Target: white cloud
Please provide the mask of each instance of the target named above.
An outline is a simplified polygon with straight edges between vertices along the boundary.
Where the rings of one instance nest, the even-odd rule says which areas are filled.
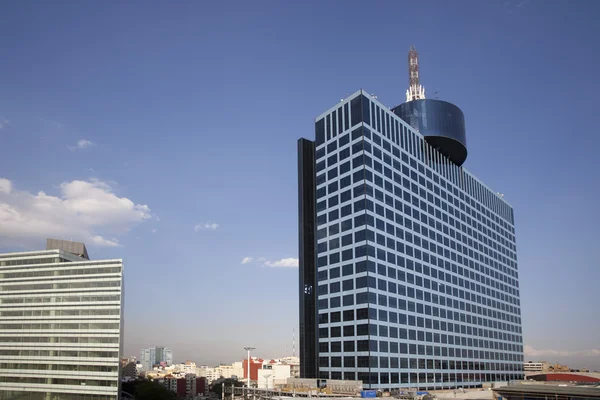
[[[125,197],[118,197],[107,183],[97,180],[64,182],[59,187],[60,194],[56,196],[49,195],[42,191],[36,193],[15,189],[13,183],[6,179],[0,178],[0,245],[38,245],[44,238],[53,237],[85,241],[100,246],[119,246],[118,240],[113,238],[107,239],[102,234],[123,234],[136,225],[151,217],[151,211],[147,205],[137,204]]]
[[[262,264],[263,266],[272,267],[295,268],[299,266],[299,260],[296,258],[284,258],[279,260],[273,261],[269,261],[264,257],[260,257],[256,258],[249,256],[242,259],[241,264],[247,264],[255,262]]]
[[[10,194],[12,190],[12,182],[9,180],[4,178],[0,178],[0,193],[3,193]]]
[[[600,356],[600,349],[596,349],[575,351],[566,350],[546,349],[536,349],[529,345],[524,345],[524,352],[525,356],[536,357],[550,357],[555,356],[559,357],[578,356]]]
[[[157,234],[158,229],[155,228],[151,230],[151,233],[155,234],[156,232]]]
[[[1,116],[0,117],[0,130],[1,130],[10,126],[12,126],[12,123],[7,119]]]
[[[76,150],[80,150],[92,147],[94,147],[96,144],[88,140],[84,139],[80,139],[76,144],[75,146],[68,146],[69,149],[73,151]]]
[[[89,239],[88,241],[98,246],[111,247],[118,247],[122,246],[118,243],[118,240],[114,238],[110,239],[106,239],[100,236],[94,236],[92,237],[91,238],[91,242]]]
[[[216,230],[219,226],[220,225],[215,223],[209,222],[208,222],[204,224],[198,224],[194,226],[194,231],[197,232],[201,230]]]
[[[268,267],[280,267],[293,268],[298,267],[300,261],[296,258],[285,258],[273,262],[269,261],[265,261],[264,265]]]

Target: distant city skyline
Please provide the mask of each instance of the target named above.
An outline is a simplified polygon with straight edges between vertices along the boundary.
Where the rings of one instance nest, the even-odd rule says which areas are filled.
[[[200,364],[241,361],[245,346],[257,347],[256,354],[272,358],[292,355],[292,331],[297,330],[298,284],[296,138],[314,134],[314,117],[360,87],[369,90],[384,105],[398,104],[406,98],[406,53],[412,44],[420,51],[421,78],[430,99],[438,95],[458,106],[465,112],[469,154],[465,167],[501,194],[514,207],[520,282],[525,360],[544,360],[600,370],[600,327],[595,301],[600,273],[595,249],[599,231],[600,170],[594,165],[600,144],[595,117],[600,81],[597,76],[600,2],[581,0],[575,8],[568,2],[518,1],[481,2],[468,0],[460,3],[428,2],[404,3],[320,2],[249,4],[190,3],[182,5],[119,3],[5,3],[0,8],[0,45],[4,50],[0,78],[0,253],[41,249],[47,236],[85,242],[92,259],[123,258],[125,282],[124,355],[139,355],[139,350],[159,343],[171,349],[177,362],[191,359]]]
[[[565,365],[573,369],[588,369],[591,371],[600,371],[600,369],[596,369],[592,368],[587,365],[580,365],[576,358],[573,358],[569,355],[560,355],[565,361],[557,361],[552,358],[541,358],[537,357],[529,358],[525,357],[524,363],[535,362],[546,362],[552,365]],[[194,362],[199,367],[204,366],[213,367],[217,367],[221,365],[229,365],[236,362],[243,362],[248,359],[244,356],[239,359],[233,359],[229,361],[217,361],[213,363],[203,363],[190,358],[180,360],[176,359],[174,360],[173,365],[177,365],[184,364],[189,361]],[[253,359],[273,360],[285,358],[288,356],[276,357],[265,357],[261,355],[252,356]],[[125,358],[134,357],[139,362],[138,356],[124,355]],[[572,363],[567,360],[574,360]]]

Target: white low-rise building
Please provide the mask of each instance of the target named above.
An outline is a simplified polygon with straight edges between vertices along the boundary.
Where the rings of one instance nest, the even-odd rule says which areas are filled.
[[[210,384],[215,381],[221,377],[219,368],[217,367],[201,366],[196,368],[196,374],[200,377],[206,377],[207,380],[209,384]]]
[[[262,368],[258,370],[257,388],[272,389],[276,386],[285,384],[287,379],[291,377],[290,374],[290,365],[284,364],[264,364]]]
[[[543,371],[545,362],[534,362],[528,361],[530,362],[524,362],[524,366],[523,368],[525,372],[541,372]]]
[[[293,356],[288,356],[290,357],[286,357],[279,359],[280,362],[284,364],[290,365],[290,374],[292,378],[300,378],[300,362],[299,357]]]
[[[181,364],[181,367],[184,372],[189,373],[194,373],[195,375],[197,367],[195,362],[191,361],[187,361],[183,364]]]
[[[241,362],[235,362],[230,365],[221,365],[217,368],[219,372],[221,377],[228,379],[233,378],[237,378],[241,379],[244,375],[244,370]]]

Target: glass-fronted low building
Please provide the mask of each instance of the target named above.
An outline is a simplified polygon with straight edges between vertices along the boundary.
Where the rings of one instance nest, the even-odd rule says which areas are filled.
[[[0,400],[110,400],[119,398],[120,366],[119,356],[122,344],[122,323],[123,265],[122,260],[89,260],[85,246],[81,243],[56,240],[48,240],[47,250],[0,254]]]
[[[522,379],[523,350],[513,209],[505,200],[460,166],[466,157],[466,141],[462,111],[449,103],[432,100],[414,100],[423,104],[391,110],[361,90],[339,103],[316,119],[315,140],[299,139],[300,335],[301,376],[309,378],[360,379],[366,387],[386,389],[408,387],[428,389],[479,386],[486,382]],[[435,109],[448,111],[435,116]]]

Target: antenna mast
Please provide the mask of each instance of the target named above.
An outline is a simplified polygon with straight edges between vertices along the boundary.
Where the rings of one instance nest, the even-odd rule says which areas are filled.
[[[292,356],[295,357],[295,328],[293,328],[293,352]]]
[[[413,100],[425,99],[425,89],[420,85],[419,80],[419,72],[418,53],[413,45],[411,47],[408,54],[409,87],[406,93],[406,101],[409,102]]]

